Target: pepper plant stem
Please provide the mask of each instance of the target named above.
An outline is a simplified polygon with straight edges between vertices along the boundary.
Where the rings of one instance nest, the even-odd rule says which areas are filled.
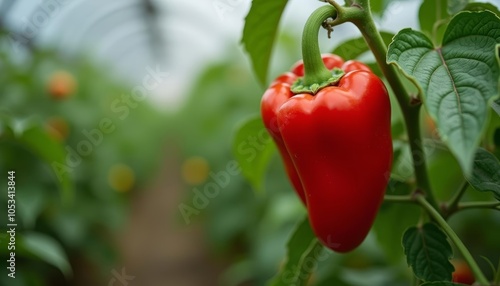
[[[445,206],[445,210],[443,212],[444,217],[446,218],[450,216],[452,214],[457,211],[459,203],[465,192],[469,186],[469,184],[466,180],[462,185],[459,190],[458,189],[450,200]]]
[[[461,210],[470,209],[495,209],[500,210],[500,202],[466,202],[458,204],[457,209],[457,211]]]
[[[422,194],[418,193],[415,196],[415,198],[420,205],[425,209],[434,220],[444,231],[460,252],[465,260],[468,264],[475,277],[480,284],[484,286],[490,285],[487,279],[482,272],[476,262],[467,248],[441,215],[426,199]]]
[[[387,202],[408,203],[415,203],[415,201],[412,196],[394,195],[387,195],[384,197],[384,201]]]
[[[434,197],[430,184],[426,168],[426,164],[425,155],[420,132],[420,105],[411,105],[410,98],[394,66],[386,63],[387,48],[375,25],[369,9],[365,9],[365,17],[360,21],[355,22],[373,53],[382,71],[390,85],[397,99],[403,114],[408,135],[417,185],[420,189],[424,191],[429,202],[437,209],[438,205]]]

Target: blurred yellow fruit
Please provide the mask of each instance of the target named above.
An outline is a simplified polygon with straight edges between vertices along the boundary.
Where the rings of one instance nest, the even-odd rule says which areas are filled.
[[[182,176],[185,182],[192,185],[196,185],[204,182],[208,178],[209,172],[209,165],[206,159],[199,157],[190,157],[183,162],[182,169]]]
[[[75,92],[76,88],[76,81],[73,75],[66,71],[58,71],[53,73],[50,78],[48,84],[48,91],[52,98],[58,100],[64,99],[68,97]]]
[[[119,192],[126,192],[131,190],[134,185],[135,179],[134,171],[126,165],[122,164],[117,164],[112,167],[109,171],[108,176],[108,182],[113,189]]]

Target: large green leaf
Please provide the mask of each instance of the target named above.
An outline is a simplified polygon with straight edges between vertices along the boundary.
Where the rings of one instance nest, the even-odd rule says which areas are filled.
[[[413,271],[418,278],[424,281],[451,281],[454,268],[449,259],[452,257],[452,249],[447,240],[446,236],[439,227],[432,223],[428,223],[422,226],[409,228],[405,233],[403,237],[403,245],[408,265],[412,267]]]
[[[242,42],[246,50],[250,55],[254,70],[261,84],[265,85],[267,80],[268,66],[277,32],[281,16],[287,3],[287,0],[275,0],[271,1],[267,0],[253,0],[251,8],[245,20]]]
[[[395,64],[403,71],[405,75],[416,83],[420,90],[429,113],[436,122],[441,136],[457,159],[466,174],[470,174],[476,148],[487,123],[489,102],[498,95],[499,66],[496,53],[500,42],[500,20],[494,13],[486,12],[461,12],[452,19],[445,32],[442,47],[434,47],[431,41],[423,33],[409,29],[404,29],[398,33],[389,47],[388,54],[388,63]]]
[[[447,0],[424,0],[420,7],[418,16],[419,18],[420,28],[426,35],[432,39],[434,43],[439,44],[439,40],[444,36],[445,26],[448,22],[450,17],[447,11]]]
[[[67,257],[61,245],[55,240],[49,236],[43,234],[35,233],[27,233],[22,236],[22,246],[27,252],[32,254],[44,261],[58,268],[66,277],[70,277],[72,274],[72,270]]]
[[[286,286],[291,285],[302,286],[309,285],[308,281],[311,275],[314,270],[312,266],[316,265],[320,260],[325,259],[326,254],[322,253],[323,247],[318,241],[311,228],[307,216],[297,227],[287,244],[287,259],[285,264],[277,275],[270,281],[269,286]]]
[[[237,130],[233,143],[233,154],[238,162],[242,170],[242,173],[256,191],[262,191],[266,170],[272,156],[275,152],[276,148],[259,115],[243,123]]]
[[[346,60],[350,59],[354,59],[358,57],[364,53],[370,50],[364,38],[362,36],[357,38],[351,39],[344,42],[335,48],[331,53],[338,55]],[[386,45],[390,44],[394,35],[393,33],[381,31],[380,33],[384,42],[386,43]]]
[[[492,154],[484,149],[479,148],[476,154],[473,171],[471,175],[466,178],[469,182],[476,190],[484,192],[488,191],[493,192],[495,197],[500,201],[500,163],[498,159]]]

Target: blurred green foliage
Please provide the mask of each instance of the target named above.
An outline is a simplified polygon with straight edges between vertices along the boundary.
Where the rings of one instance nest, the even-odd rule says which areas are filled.
[[[94,275],[105,280],[116,263],[116,231],[122,228],[127,216],[132,190],[138,190],[155,175],[167,135],[166,122],[168,118],[148,101],[136,101],[137,106],[130,109],[128,114],[117,112],[117,103],[123,94],[130,94],[133,87],[111,76],[112,72],[108,67],[81,56],[69,58],[54,50],[26,49],[20,47],[16,50],[10,48],[9,38],[3,33],[0,41],[0,166],[1,182],[6,182],[8,171],[15,170],[17,239],[16,280],[8,278],[3,267],[0,279],[0,285],[54,285],[65,280],[59,270],[71,281],[71,269],[69,264],[88,261],[99,269]],[[1,240],[0,255],[7,257],[7,237]],[[3,192],[0,201],[3,211],[7,203],[7,194]],[[2,233],[7,223],[6,212],[0,218]],[[104,133],[101,123],[104,119],[107,129]]]

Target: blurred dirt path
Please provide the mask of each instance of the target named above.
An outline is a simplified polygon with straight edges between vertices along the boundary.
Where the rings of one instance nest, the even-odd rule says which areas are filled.
[[[185,189],[182,184],[180,170],[180,160],[175,149],[169,148],[162,167],[150,187],[137,192],[132,200],[129,220],[122,235],[119,240],[124,268],[127,275],[135,276],[134,280],[129,282],[128,286],[215,286],[220,269],[211,259],[200,225],[185,226],[179,214],[178,205],[182,200]],[[121,285],[117,281],[116,285]]]

